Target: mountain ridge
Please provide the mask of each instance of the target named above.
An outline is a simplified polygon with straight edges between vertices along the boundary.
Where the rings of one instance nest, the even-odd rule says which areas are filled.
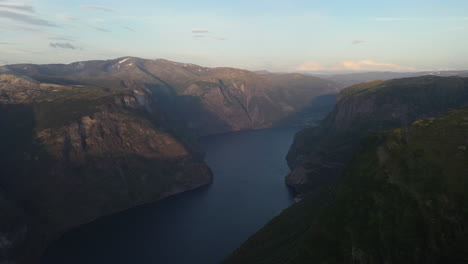
[[[465,263],[468,257],[467,247],[468,235],[465,228],[468,220],[466,188],[468,171],[467,162],[468,157],[467,148],[468,108],[464,107],[427,119],[418,120],[407,126],[380,132],[369,135],[363,140],[350,165],[341,177],[333,184],[324,185],[304,196],[302,201],[296,203],[271,221],[226,259],[224,263],[361,263]]]
[[[167,113],[177,113],[171,118],[181,121],[179,125],[186,129],[198,130],[201,135],[223,133],[233,131],[271,127],[283,122],[290,116],[307,108],[314,98],[324,95],[336,94],[339,90],[333,82],[323,80],[319,78],[296,74],[285,74],[280,78],[289,80],[278,84],[276,75],[261,75],[245,70],[225,67],[207,68],[193,64],[172,62],[167,60],[148,60],[131,57],[122,57],[115,60],[79,62],[63,65],[15,65],[3,66],[4,71],[16,74],[25,75],[46,82],[70,84],[70,83],[85,84],[108,88],[119,87],[149,87],[160,100]],[[220,121],[207,123],[207,119],[213,119],[215,117]],[[322,113],[315,120],[323,117],[326,113]]]
[[[69,64],[39,65],[23,64],[0,67],[0,114],[1,120],[0,139],[0,211],[12,217],[0,219],[0,260],[21,263],[35,263],[47,245],[70,228],[93,220],[99,217],[145,203],[158,201],[162,198],[209,184],[212,180],[211,171],[203,161],[203,154],[195,141],[198,137],[218,133],[271,127],[323,95],[336,93],[336,87],[330,82],[308,76],[286,75],[282,85],[276,85],[270,79],[245,70],[229,68],[208,68],[163,60],[156,61],[125,57],[107,61],[78,62]]]
[[[383,129],[393,128],[408,124],[418,119],[432,116],[454,108],[468,104],[468,87],[466,78],[454,77],[423,76],[411,78],[396,79],[382,82],[378,81],[352,86],[341,91],[334,109],[321,123],[318,127],[306,129],[298,133],[287,157],[288,162],[293,170],[287,177],[286,182],[297,190],[303,192],[311,188],[337,176],[343,171],[363,136],[368,133]]]

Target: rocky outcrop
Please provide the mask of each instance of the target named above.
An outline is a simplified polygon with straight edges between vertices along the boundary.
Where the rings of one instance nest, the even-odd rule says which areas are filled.
[[[390,264],[403,263],[439,264],[446,263],[465,263],[468,258],[468,213],[467,209],[468,195],[466,188],[468,180],[468,107],[456,110],[451,110],[445,114],[413,122],[407,126],[384,132],[373,133],[362,139],[358,150],[340,177],[334,183],[322,185],[303,195],[303,199],[284,211],[253,236],[227,258],[224,263],[269,263],[348,263],[369,264],[386,263]]]
[[[288,163],[293,170],[285,182],[300,192],[305,192],[334,179],[341,174],[358,146],[361,139],[370,133],[406,125],[418,119],[435,115],[451,108],[463,106],[468,103],[468,80],[458,77],[444,77],[427,76],[414,78],[400,79],[388,81],[375,81],[354,86],[344,89],[338,97],[337,103],[334,109],[318,127],[307,129],[298,133],[287,156]]]
[[[302,74],[260,74],[233,68],[210,68],[162,60],[147,60],[130,57],[115,60],[78,62],[66,65],[9,65],[0,67],[0,195],[0,213],[10,216],[0,220],[0,261],[13,261],[17,263],[28,263],[36,261],[48,243],[70,228],[93,220],[101,216],[144,203],[156,201],[164,197],[196,188],[211,182],[211,172],[203,162],[203,156],[198,149],[194,139],[205,135],[250,129],[257,129],[290,124],[289,117],[294,116],[294,124],[310,123],[322,118],[334,101],[334,96],[338,91],[334,83]],[[306,119],[296,113],[314,113]]]
[[[202,161],[202,155],[193,150],[193,146],[178,136],[168,123],[165,113],[156,106],[150,89],[131,89],[127,88],[109,89],[86,86],[68,86],[41,83],[11,75],[0,75],[0,114],[2,122],[0,163],[0,209],[3,216],[0,222],[0,260],[18,263],[30,263],[36,261],[49,242],[70,228],[93,220],[101,216],[141,204],[156,201],[167,196],[196,188],[210,183],[212,176],[210,170]]]
[[[335,95],[340,91],[334,82],[302,74],[260,74],[244,70],[231,68],[209,68],[191,64],[180,63],[163,60],[148,60],[130,57],[115,60],[79,62],[66,65],[11,65],[3,67],[4,71],[24,75],[42,82],[61,84],[83,84],[112,89],[116,87],[135,89],[150,89],[159,107],[164,110],[181,132],[190,130],[192,135],[202,136],[212,134],[251,129],[258,129],[290,124],[301,125],[313,123],[323,118],[331,110],[335,99],[323,96]],[[299,115],[305,111],[307,115]]]

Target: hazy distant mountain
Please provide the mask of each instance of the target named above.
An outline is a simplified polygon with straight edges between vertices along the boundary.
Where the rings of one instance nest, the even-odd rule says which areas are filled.
[[[380,80],[387,80],[401,78],[415,77],[429,75],[444,77],[455,76],[464,77],[468,77],[468,71],[426,71],[424,72],[373,72],[351,73],[334,74],[332,73],[324,74],[320,74],[309,72],[310,75],[319,77],[323,79],[330,80],[335,82],[342,88],[348,87],[357,84],[365,82]]]

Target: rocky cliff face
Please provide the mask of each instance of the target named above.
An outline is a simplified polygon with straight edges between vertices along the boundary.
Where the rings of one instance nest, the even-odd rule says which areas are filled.
[[[144,203],[156,201],[164,197],[196,188],[211,182],[211,172],[203,162],[203,156],[197,149],[194,139],[200,136],[249,129],[255,129],[291,124],[291,115],[296,124],[313,122],[323,117],[333,103],[337,88],[332,82],[300,74],[260,74],[233,68],[211,68],[162,60],[147,60],[129,57],[115,60],[79,62],[66,65],[12,65],[0,67],[0,214],[9,216],[0,219],[0,262],[29,263],[36,261],[49,242],[70,228],[90,221],[104,215]],[[314,115],[306,120],[299,115],[303,110]]]
[[[468,80],[458,77],[444,77],[427,76],[414,78],[400,79],[388,81],[376,81],[353,86],[342,91],[338,97],[337,103],[334,109],[318,127],[307,129],[298,133],[290,150],[287,157],[288,162],[293,170],[286,180],[287,184],[294,187],[300,192],[305,192],[333,179],[342,172],[363,137],[372,132],[406,125],[420,118],[429,117],[455,107],[459,107],[468,103]]]
[[[34,80],[3,73],[0,77],[0,117],[1,123],[0,136],[0,209],[3,216],[0,220],[0,260],[5,262],[26,263],[36,261],[49,242],[71,227],[91,221],[97,217],[144,203],[156,201],[164,197],[199,187],[211,182],[211,173],[191,144],[180,138],[168,122],[166,114],[155,104],[152,92],[147,88],[138,89],[120,88],[109,89],[84,85],[62,85],[42,83]]]
[[[335,83],[315,77],[299,74],[260,74],[244,70],[229,68],[207,68],[196,65],[180,63],[163,60],[148,60],[130,57],[120,59],[105,61],[95,61],[81,62],[65,65],[12,65],[0,68],[4,71],[28,76],[36,80],[50,83],[63,84],[83,84],[109,88],[117,87],[139,89],[150,89],[158,105],[168,114],[168,118],[174,121],[173,125],[178,126],[180,131],[190,131],[198,136],[242,130],[266,128],[291,123],[289,118],[303,111],[308,111],[308,120],[293,120],[301,125],[322,119],[334,104],[334,100],[322,99],[321,96],[337,94],[339,90]],[[318,110],[314,109],[316,105],[322,107]]]
[[[468,212],[466,208],[468,197],[466,190],[468,182],[468,111],[466,107],[440,116],[416,121],[407,126],[385,132],[374,133],[362,140],[359,148],[344,172],[333,184],[323,185],[305,194],[302,200],[286,210],[253,236],[229,257],[224,263],[357,263],[361,264],[392,263],[465,263],[468,259]]]

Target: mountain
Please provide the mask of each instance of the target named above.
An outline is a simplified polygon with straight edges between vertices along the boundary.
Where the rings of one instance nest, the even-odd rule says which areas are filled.
[[[0,137],[0,209],[2,217],[0,221],[0,256],[3,261],[14,260],[18,263],[25,263],[38,258],[49,242],[71,227],[88,222],[100,216],[152,201],[156,201],[164,197],[209,184],[212,176],[209,168],[205,165],[199,152],[173,132],[164,113],[156,105],[149,89],[138,90],[123,88],[109,90],[97,87],[49,84],[2,73],[0,77],[0,118],[1,122]]]
[[[66,65],[11,65],[0,67],[0,216],[0,263],[36,263],[49,243],[71,228],[91,221],[101,216],[199,187],[210,183],[212,179],[211,171],[203,161],[203,154],[195,142],[198,137],[217,133],[273,127],[293,123],[312,122],[321,118],[335,101],[324,97],[334,97],[339,90],[333,82],[302,74],[266,75],[233,68],[210,68],[161,60],[148,60],[130,57],[115,60],[78,62]],[[301,121],[300,111],[317,111],[314,118]]]
[[[468,107],[457,110],[452,110],[444,115],[416,121],[407,126],[385,132],[375,133],[366,137],[345,172],[336,183],[328,185],[307,194],[304,199],[286,210],[268,224],[231,255],[224,263],[356,263],[360,264],[389,263],[466,263],[468,259],[468,212],[467,208],[468,196],[466,190],[468,183]]]
[[[61,84],[90,85],[106,88],[132,88],[139,89],[146,88],[151,90],[161,108],[167,112],[171,120],[175,120],[181,131],[189,130],[198,135],[208,135],[250,129],[266,128],[283,124],[288,122],[288,118],[321,103],[320,96],[335,95],[340,91],[335,83],[315,77],[301,74],[260,74],[244,70],[231,68],[207,68],[192,64],[180,63],[160,59],[156,60],[148,60],[131,57],[125,57],[114,60],[79,62],[66,65],[12,65],[4,67],[0,71],[26,76],[42,82]],[[326,109],[330,110],[335,102],[325,98]],[[314,122],[326,116],[320,108]]]
[[[369,72],[353,73],[331,74],[318,74],[310,73],[310,75],[318,77],[322,79],[330,80],[338,84],[340,88],[343,88],[366,82],[381,80],[385,81],[387,80],[405,78],[426,76],[427,75],[442,77],[449,77],[453,76],[460,77],[468,77],[468,71],[425,71],[421,72]]]
[[[369,133],[385,129],[389,129],[407,125],[416,120],[436,115],[444,112],[451,108],[459,107],[468,104],[468,79],[459,77],[446,77],[425,76],[421,77],[398,79],[387,81],[377,81],[361,84],[344,89],[338,97],[336,107],[319,126],[301,131],[295,137],[294,142],[287,156],[288,163],[293,170],[287,177],[286,183],[300,192],[305,192],[333,179],[341,174],[359,145],[360,140]]]

